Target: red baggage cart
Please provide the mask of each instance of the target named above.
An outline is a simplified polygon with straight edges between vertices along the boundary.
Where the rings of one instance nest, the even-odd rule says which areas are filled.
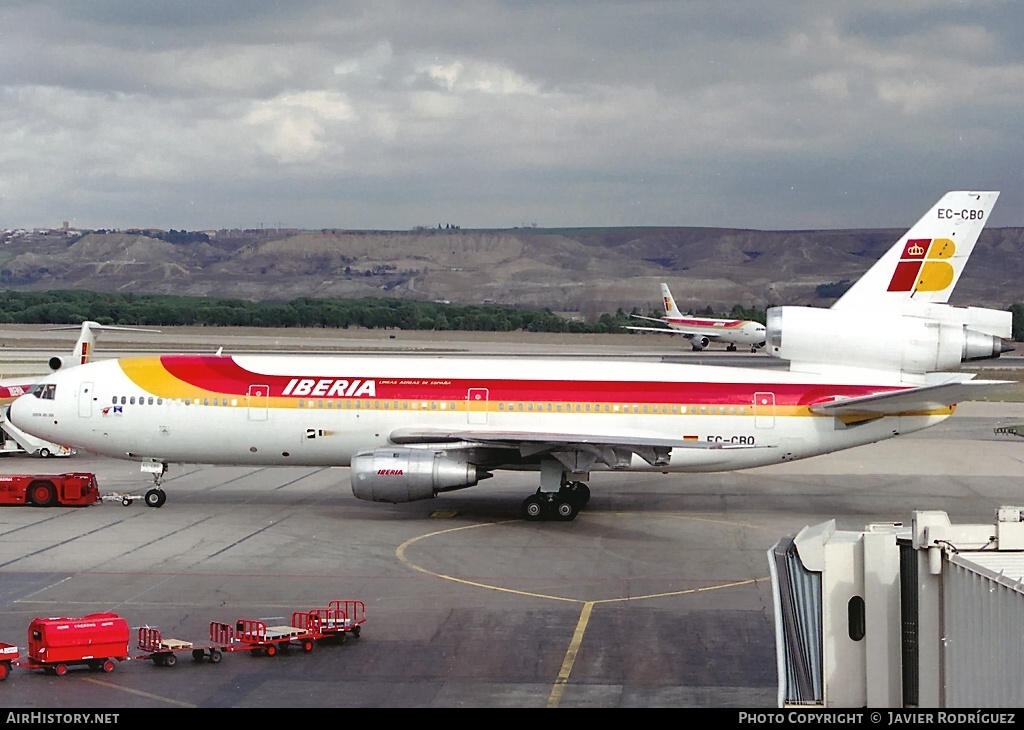
[[[18,665],[43,670],[61,676],[67,673],[69,666],[84,665],[110,673],[117,662],[128,660],[130,656],[128,647],[130,630],[127,621],[116,613],[106,612],[91,614],[77,618],[35,618],[28,628],[28,658]]]
[[[20,654],[18,647],[0,641],[0,681],[5,680],[10,673],[13,664],[17,664]]]

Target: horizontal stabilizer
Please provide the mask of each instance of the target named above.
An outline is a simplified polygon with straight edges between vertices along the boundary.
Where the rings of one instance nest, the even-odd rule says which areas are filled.
[[[809,409],[816,414],[840,417],[855,416],[883,416],[940,409],[962,402],[976,399],[994,388],[1015,384],[1015,381],[972,380],[920,387],[854,398],[839,398],[827,402],[811,405]]]
[[[80,325],[66,325],[41,328],[45,331],[62,331],[83,330],[127,331],[134,332],[161,333],[159,329],[137,327],[133,326],[104,325],[96,322],[89,321],[84,322]]]

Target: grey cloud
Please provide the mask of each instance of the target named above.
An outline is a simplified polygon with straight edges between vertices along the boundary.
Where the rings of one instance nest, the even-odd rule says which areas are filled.
[[[5,2],[0,16],[0,227],[55,225],[66,219],[85,227],[151,226],[190,229],[278,222],[297,227],[407,228],[446,220],[471,228],[517,225],[711,225],[768,228],[903,226],[947,189],[969,187],[1003,190],[992,224],[1020,226],[1022,195],[1020,118],[1024,87],[1017,7],[1009,2],[822,3],[803,0],[774,7],[754,2],[528,2],[508,0],[449,2],[160,2]]]

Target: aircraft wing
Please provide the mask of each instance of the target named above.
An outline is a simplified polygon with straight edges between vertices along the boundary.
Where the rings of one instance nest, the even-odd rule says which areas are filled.
[[[892,392],[854,398],[839,398],[811,405],[808,409],[815,414],[841,417],[860,417],[873,418],[910,412],[927,411],[949,407],[963,401],[973,400],[989,390],[1016,383],[1012,381],[970,380],[953,382],[913,388]]]
[[[717,443],[694,440],[638,438],[622,436],[544,432],[487,431],[475,430],[447,430],[400,428],[390,433],[390,440],[397,444],[468,442],[498,446],[518,446],[525,443],[558,445],[579,444],[602,446],[632,446],[656,448],[693,448],[702,449],[751,448],[744,444]]]
[[[625,436],[539,432],[486,431],[469,429],[461,430],[443,430],[403,428],[391,432],[390,439],[395,444],[430,444],[449,443],[453,449],[493,448],[517,451],[520,457],[527,458],[545,454],[560,461],[567,468],[579,473],[589,471],[593,464],[602,463],[612,469],[629,467],[633,453],[653,466],[665,466],[670,463],[672,448],[722,451],[737,449],[768,448],[746,444],[719,443],[696,440],[637,438]]]
[[[665,319],[661,318],[656,318],[644,316],[643,315],[631,314],[630,316],[637,319],[654,322],[658,322],[664,324]]]
[[[650,327],[632,326],[622,326],[626,329],[635,331],[654,332],[665,334],[674,335],[690,338],[694,337],[693,333],[686,332],[676,329]],[[709,334],[708,337],[711,340],[718,339]]]

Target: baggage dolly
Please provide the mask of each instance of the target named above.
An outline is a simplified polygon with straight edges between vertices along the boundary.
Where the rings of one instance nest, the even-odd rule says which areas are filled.
[[[273,657],[292,646],[299,646],[307,653],[313,650],[316,633],[306,625],[269,626],[263,621],[255,619],[238,619],[233,626],[222,622],[212,622],[210,626],[210,635],[211,641],[221,647],[221,651],[242,651],[247,650],[254,656],[264,655]]]
[[[138,629],[138,648],[146,653],[135,656],[134,659],[150,659],[155,665],[171,667],[177,663],[176,654],[180,652],[190,652],[193,661],[198,662],[205,658],[214,664],[219,663],[222,657],[222,653],[219,647],[213,646],[197,647],[191,642],[170,638],[164,638],[159,629],[143,626]]]
[[[343,644],[348,636],[359,639],[362,625],[365,621],[365,605],[363,601],[347,599],[331,601],[327,608],[315,608],[306,613],[315,618],[316,630],[319,640],[332,641]],[[292,624],[297,622],[294,613]]]

